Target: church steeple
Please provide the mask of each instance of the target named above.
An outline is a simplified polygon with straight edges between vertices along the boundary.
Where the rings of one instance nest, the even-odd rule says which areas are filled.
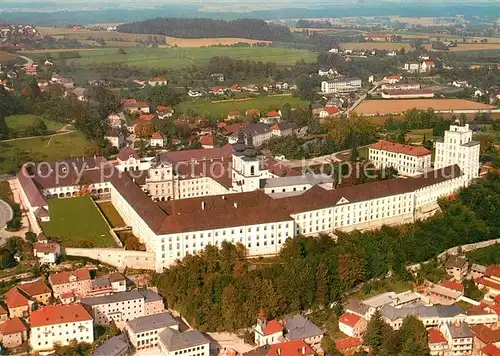
[[[243,130],[240,128],[238,131],[238,138],[236,143],[234,145],[233,143],[233,148],[236,153],[242,153],[245,151],[246,147]]]
[[[256,155],[255,146],[254,148],[253,142],[253,138],[251,134],[249,132],[246,137],[246,148],[244,151],[244,155],[247,157],[255,157]]]

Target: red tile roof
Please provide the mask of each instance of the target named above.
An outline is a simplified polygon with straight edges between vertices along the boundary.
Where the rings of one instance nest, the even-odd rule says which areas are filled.
[[[269,350],[266,356],[313,356],[314,354],[313,350],[302,340],[295,340],[271,345]]]
[[[402,153],[407,155],[416,156],[421,156],[430,155],[432,151],[420,146],[416,146],[406,145],[382,140],[370,146],[370,148],[375,149],[397,153]]]
[[[15,334],[28,331],[26,326],[20,318],[17,317],[15,318],[4,321],[1,325],[0,323],[0,334],[4,335],[8,335]]]
[[[50,288],[41,280],[20,284],[16,287],[19,289],[27,295],[31,297],[32,297],[44,294],[51,293],[51,292]]]
[[[164,139],[164,135],[160,132],[156,132],[150,137],[153,139],[161,140]]]
[[[361,341],[360,338],[350,337],[348,338],[337,340],[335,340],[336,348],[339,350],[343,350],[352,348],[357,347],[361,345]]]
[[[428,343],[431,344],[443,343],[447,343],[447,340],[439,330],[435,328],[431,328],[427,330],[428,334]]]
[[[52,285],[56,285],[65,284],[70,282],[70,277],[75,276],[77,281],[89,280],[91,279],[90,274],[88,269],[79,269],[74,271],[68,272],[62,272],[54,274],[49,277],[49,280]]]
[[[500,342],[500,329],[492,329],[484,325],[475,325],[471,327],[474,336],[486,344]]]
[[[440,285],[446,288],[461,292],[465,291],[464,290],[463,284],[461,283],[454,282],[450,280],[445,280],[440,283]]]
[[[500,265],[489,265],[486,269],[484,275],[487,277],[493,277],[500,278]]]
[[[135,158],[135,159],[139,158],[138,154],[137,153],[131,146],[128,146],[124,148],[118,153],[117,158],[122,161],[126,161],[131,157]]]
[[[481,277],[479,277],[475,280],[477,284],[483,285],[496,290],[500,291],[500,283],[494,282],[485,278]]]
[[[0,307],[0,315],[8,314],[8,312],[1,304]]]
[[[57,324],[79,322],[90,320],[92,320],[91,316],[81,304],[71,304],[67,305],[53,305],[44,307],[31,313],[31,328]]]
[[[273,110],[271,112],[270,110],[267,114],[267,117],[280,117],[280,115],[277,111]]]
[[[14,287],[4,294],[3,298],[4,298],[5,303],[9,309],[26,306],[29,306],[30,302],[28,298],[19,291],[17,287]]]
[[[263,330],[265,336],[266,335],[270,335],[276,333],[281,332],[285,329],[283,327],[278,321],[274,320],[269,320]]]
[[[214,146],[215,144],[215,139],[213,135],[205,135],[207,136],[202,136],[199,141],[200,141],[201,144],[205,146]]]
[[[500,349],[496,346],[492,344],[489,344],[485,346],[480,350],[483,355],[486,356],[500,356]]]
[[[56,253],[57,251],[57,247],[60,246],[56,243],[35,243],[33,247],[34,250],[38,253]]]
[[[494,304],[486,307],[490,309],[498,315],[500,315],[500,305],[498,304]]]
[[[354,313],[345,312],[339,319],[339,323],[340,323],[353,327],[362,319],[359,315],[353,314]]]
[[[165,81],[167,80],[163,77],[159,76],[160,77],[155,77],[151,79],[150,80],[150,81],[155,82]]]
[[[335,114],[339,112],[339,109],[335,106],[329,106],[331,107],[326,107],[322,110],[325,111],[330,115],[331,115]]]

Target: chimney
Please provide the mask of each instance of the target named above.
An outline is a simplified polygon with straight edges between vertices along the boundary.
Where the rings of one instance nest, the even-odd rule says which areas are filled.
[[[233,206],[234,204],[234,208],[237,208],[238,207],[237,202],[234,202]]]
[[[205,201],[202,201],[201,206],[203,211],[204,210],[205,210],[206,205]]]

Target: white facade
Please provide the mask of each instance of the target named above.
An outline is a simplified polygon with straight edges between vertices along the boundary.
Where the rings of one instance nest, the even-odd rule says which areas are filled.
[[[362,85],[361,79],[357,78],[341,78],[330,81],[323,81],[321,84],[321,91],[324,93],[343,93],[352,92],[356,91],[360,89]]]
[[[112,321],[119,323],[129,321],[145,315],[145,297],[138,292],[125,292],[117,294],[102,297],[88,298],[81,299],[82,304],[89,310],[96,324],[108,325]]]
[[[401,152],[394,152],[370,147],[368,159],[379,169],[385,167],[392,167],[396,169],[399,174],[413,176],[421,173],[431,168],[431,153],[423,155],[412,155]]]
[[[467,181],[479,177],[479,167],[480,145],[478,141],[473,141],[472,136],[473,132],[467,123],[465,126],[451,125],[449,130],[445,131],[443,142],[436,142],[435,147],[436,146],[434,168],[441,168],[451,164],[458,164],[465,175]]]

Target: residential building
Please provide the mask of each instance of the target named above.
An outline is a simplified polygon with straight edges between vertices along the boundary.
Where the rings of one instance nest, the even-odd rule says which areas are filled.
[[[28,318],[31,311],[35,302],[35,301],[29,298],[16,287],[14,287],[5,293],[3,296],[4,301],[8,309],[11,318],[17,317],[22,318]]]
[[[337,350],[339,350],[342,354],[347,355],[351,355],[361,350],[362,346],[362,342],[360,338],[354,337],[350,337],[343,339],[335,340],[335,345]]]
[[[149,348],[158,347],[158,335],[166,328],[170,328],[179,331],[179,322],[168,313],[164,311],[163,313],[141,317],[127,321],[125,328],[127,332],[130,341],[136,350],[149,349]]]
[[[163,298],[155,292],[150,290],[143,290],[139,292],[144,296],[144,314],[147,316],[162,313],[166,310],[163,302]]]
[[[420,90],[390,90],[382,91],[381,96],[385,99],[406,99],[427,98],[434,98],[434,91],[429,89],[422,89]]]
[[[420,63],[405,63],[404,66],[404,70],[405,70],[412,73],[418,73],[420,69]]]
[[[38,242],[36,242],[33,246],[34,255],[38,258],[41,264],[55,264],[61,254],[60,245],[56,242],[49,241],[43,234],[39,234],[37,238]],[[50,216],[47,211],[47,213],[50,221]]]
[[[216,145],[216,139],[214,135],[209,134],[209,135],[202,136],[199,140],[202,147],[202,148],[207,149],[211,149],[215,147]]]
[[[118,148],[116,149],[120,149],[124,143],[125,142],[125,138],[121,128],[115,127],[113,129],[112,127],[104,137],[106,139],[110,142],[112,146]]]
[[[126,278],[122,274],[118,273],[114,273],[95,279],[91,281],[91,290],[87,293],[87,297],[93,297],[111,295],[111,294],[125,292],[127,288],[126,287]]]
[[[241,112],[238,110],[233,110],[228,113],[227,118],[229,120],[235,120],[241,117]]]
[[[358,315],[348,312],[344,312],[339,319],[338,323],[340,331],[347,335],[351,337],[360,337],[366,331],[367,325],[367,321],[362,317]]]
[[[318,114],[319,118],[324,118],[331,117],[335,116],[339,114],[339,110],[338,107],[334,106],[328,106],[330,107],[326,107],[320,110]]]
[[[291,123],[282,121],[283,122],[278,122],[271,126],[272,132],[272,136],[282,137],[291,136],[294,132],[296,130],[297,126],[295,123]]]
[[[37,280],[25,282],[22,282],[15,287],[19,290],[26,296],[38,304],[49,304],[52,294],[50,289],[41,279],[37,279]]]
[[[7,320],[0,325],[0,341],[5,348],[14,348],[22,345],[28,338],[28,328],[20,318],[16,317],[15,318]]]
[[[324,69],[319,69],[318,74],[320,76],[338,76],[339,74],[335,69],[331,68],[322,68]]]
[[[168,84],[168,80],[166,78],[159,76],[160,77],[155,77],[150,79],[148,82],[149,85],[152,86],[165,86]]]
[[[500,295],[500,265],[489,265],[486,269],[482,277],[477,277],[475,280],[477,284],[480,289],[486,288],[487,294],[485,295],[485,299],[493,299]]]
[[[356,91],[360,89],[362,85],[361,79],[353,77],[343,77],[328,81],[323,81],[321,84],[321,91],[326,94],[331,93],[345,93],[352,92]]]
[[[120,334],[112,337],[101,345],[97,347],[92,356],[125,356],[129,354],[129,348],[128,343],[124,334]]]
[[[492,344],[489,344],[484,347],[479,351],[479,355],[482,356],[500,356],[500,348]]]
[[[180,332],[177,330],[167,327],[158,336],[160,349],[163,355],[168,356],[175,356],[179,355],[188,356],[210,356],[210,341],[201,333],[195,330]]]
[[[479,277],[483,277],[486,270],[486,268],[485,266],[474,263],[471,264],[470,270],[472,277],[475,279]]]
[[[138,101],[135,99],[122,99],[121,102],[122,107],[122,111],[126,112],[133,113],[139,112],[143,114],[149,114],[150,112],[150,105],[147,103]]]
[[[74,271],[64,272],[60,272],[49,276],[49,282],[52,288],[54,294],[54,298],[58,298],[62,294],[71,292],[80,297],[85,297],[92,288],[91,285],[91,277],[88,269],[83,268]]]
[[[443,335],[437,328],[430,328],[427,330],[428,336],[428,345],[431,356],[436,356],[447,355],[449,352],[449,347],[447,339]]]
[[[267,356],[313,356],[316,354],[311,347],[306,344],[303,340],[293,340],[271,345],[266,355]]]
[[[432,152],[423,147],[406,145],[382,140],[369,147],[368,158],[378,169],[390,167],[395,168],[399,174],[411,176],[417,175],[431,169],[431,158]]]
[[[80,342],[92,343],[94,341],[93,324],[93,320],[91,316],[81,304],[71,304],[67,305],[54,305],[44,307],[31,313],[30,324],[30,347],[35,352],[51,351],[55,343],[59,343],[64,346],[69,344],[73,340]]]
[[[244,135],[251,135],[252,137],[253,143],[255,147],[259,147],[265,142],[271,139],[273,135],[272,132],[273,130],[268,125],[261,123],[252,123],[250,124],[246,124],[241,126],[241,130]],[[229,143],[233,144],[237,142],[239,133],[240,130],[235,130],[229,138]]]
[[[472,353],[473,345],[473,334],[471,329],[466,322],[456,321],[452,323],[447,323],[440,326],[440,331],[448,342],[449,347],[451,355],[469,355]]]
[[[116,323],[122,323],[145,315],[144,301],[145,299],[143,295],[137,291],[129,291],[105,296],[90,298],[85,298],[81,299],[81,303],[89,312],[92,316],[96,324],[108,325],[112,320]]]
[[[9,319],[8,309],[7,311],[1,304],[0,307],[0,324]]]
[[[283,324],[286,330],[285,338],[288,340],[303,340],[307,344],[314,347],[319,346],[323,337],[324,332],[311,321],[307,318],[299,314],[290,317],[286,317]]]
[[[420,83],[410,82],[397,82],[395,83],[386,83],[382,84],[381,89],[385,91],[412,91],[419,90],[421,89],[421,85]]]
[[[124,121],[123,112],[121,115],[116,113],[113,113],[108,116],[107,121],[110,127],[113,128],[121,128]]]
[[[468,270],[468,264],[467,260],[463,257],[455,255],[451,255],[447,260],[445,264],[445,270],[448,275],[452,276],[453,280],[458,281],[462,281],[467,274]]]
[[[215,73],[211,74],[211,77],[213,81],[224,82],[225,80],[224,74],[222,73]]]
[[[485,325],[475,325],[471,327],[471,329],[474,336],[474,349],[479,350],[490,344],[494,344],[496,346],[500,346],[500,329],[493,329]]]
[[[402,80],[402,76],[398,75],[393,75],[391,76],[387,76],[383,77],[382,82],[385,84],[395,84]]]
[[[283,332],[284,328],[278,321],[274,320],[269,320],[268,322],[267,316],[263,308],[261,308],[258,315],[257,320],[257,324],[253,326],[255,342],[255,344],[259,346],[264,345],[271,345],[283,341]]]
[[[430,60],[425,60],[427,61],[423,61],[420,65],[420,72],[423,73],[428,73],[434,70],[436,66],[434,61]]]
[[[449,162],[453,162],[458,165],[463,172],[467,181],[478,177],[479,173],[479,153],[480,145],[478,141],[471,140],[473,132],[466,123],[464,126],[456,125],[451,125],[449,129],[445,131],[444,140],[436,141],[435,146],[435,157],[434,168],[440,168],[446,166]]]
[[[428,291],[428,295],[430,296],[430,301],[435,304],[448,305],[454,304],[463,294],[463,285],[450,281],[444,281],[440,284],[436,284],[431,286]]]
[[[151,137],[150,141],[150,145],[153,147],[164,147],[165,143],[165,137],[163,133],[159,132],[155,132]]]
[[[168,118],[172,117],[174,113],[174,110],[169,106],[161,105],[157,105],[156,108],[156,114],[158,118],[162,120]]]

